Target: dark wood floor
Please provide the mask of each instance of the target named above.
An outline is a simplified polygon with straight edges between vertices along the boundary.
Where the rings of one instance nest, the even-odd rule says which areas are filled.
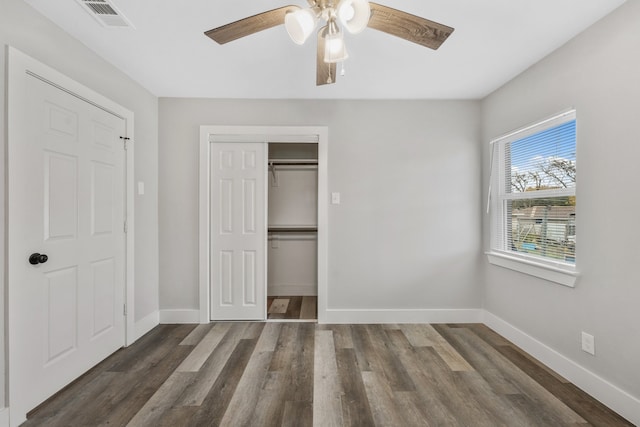
[[[313,320],[317,319],[317,296],[269,296],[267,299],[267,319],[276,319],[280,320],[284,319],[299,320]]]
[[[259,323],[235,322],[204,325],[160,325],[130,347],[119,351],[31,413],[25,426],[312,426],[631,426],[626,421],[483,325],[318,325],[314,323]]]

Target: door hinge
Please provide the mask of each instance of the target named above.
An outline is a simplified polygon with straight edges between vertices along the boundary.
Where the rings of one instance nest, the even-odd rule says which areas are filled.
[[[125,304],[123,304],[123,315],[126,316],[127,314],[127,305]]]
[[[125,219],[124,224],[123,230],[125,234],[128,232],[128,224],[126,220]]]

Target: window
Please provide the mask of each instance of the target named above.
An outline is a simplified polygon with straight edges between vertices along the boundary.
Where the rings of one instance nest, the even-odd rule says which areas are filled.
[[[493,263],[505,266],[504,259],[524,263],[557,272],[575,273],[576,217],[576,127],[575,111],[573,110],[516,131],[492,141],[491,206],[491,255],[502,255],[503,261]]]

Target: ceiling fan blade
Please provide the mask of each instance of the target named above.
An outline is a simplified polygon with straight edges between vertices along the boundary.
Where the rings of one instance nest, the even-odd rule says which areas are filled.
[[[435,50],[445,41],[454,30],[454,28],[432,21],[398,10],[378,4],[370,2],[371,16],[368,25],[369,27],[404,39]]]
[[[287,6],[271,10],[218,27],[205,32],[205,34],[219,44],[223,44],[273,27],[283,24],[285,16],[288,12],[292,12],[300,8],[297,6]]]
[[[316,82],[317,86],[336,83],[336,63],[327,63],[324,61],[325,53],[325,35],[328,30],[326,26],[318,30],[317,49],[317,77]]]

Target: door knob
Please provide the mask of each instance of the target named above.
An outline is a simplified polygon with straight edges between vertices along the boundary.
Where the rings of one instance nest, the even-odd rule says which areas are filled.
[[[46,263],[48,260],[48,256],[45,254],[34,253],[30,255],[29,259],[29,263],[33,265],[36,265],[42,263]]]

